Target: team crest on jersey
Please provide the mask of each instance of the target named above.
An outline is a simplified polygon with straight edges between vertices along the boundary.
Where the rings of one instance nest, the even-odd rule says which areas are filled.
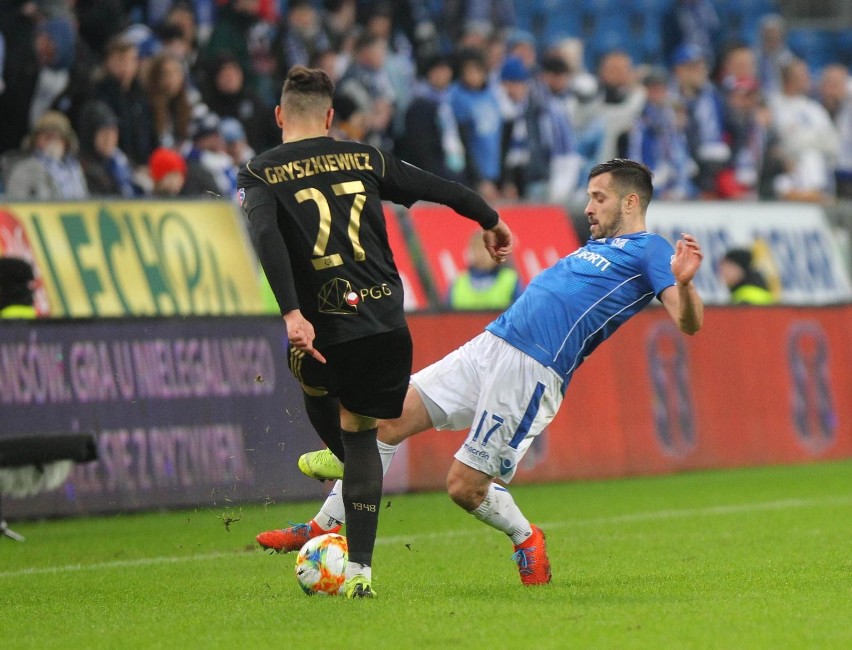
[[[240,205],[242,207],[246,196],[245,188],[238,188],[237,193],[237,198]]]
[[[318,308],[321,313],[346,315],[358,313],[357,305],[359,301],[359,296],[357,292],[353,291],[351,284],[348,280],[341,278],[335,278],[325,283],[321,288],[318,297]]]
[[[629,239],[623,238],[615,238],[610,242],[610,246],[615,247],[621,249],[628,243]]]

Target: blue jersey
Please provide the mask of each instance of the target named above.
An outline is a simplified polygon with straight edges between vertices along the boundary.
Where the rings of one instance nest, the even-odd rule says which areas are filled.
[[[592,240],[535,277],[517,301],[485,328],[564,377],[563,392],[567,386],[574,371],[590,353],[622,324],[648,304],[652,298],[676,283],[670,267],[673,254],[673,247],[659,235],[643,232],[638,232],[614,238]]]

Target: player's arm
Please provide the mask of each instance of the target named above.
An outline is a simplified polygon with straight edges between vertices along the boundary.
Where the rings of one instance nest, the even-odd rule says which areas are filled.
[[[288,340],[295,348],[303,350],[321,362],[325,362],[324,356],[312,347],[315,334],[313,326],[301,313],[295,286],[289,253],[277,223],[277,203],[273,194],[263,182],[249,176],[250,172],[242,171],[239,180],[245,193],[242,204],[248,219],[250,238],[278,303],[287,330]]]
[[[703,258],[703,254],[698,243],[693,236],[684,233],[681,240],[677,242],[671,265],[671,269],[676,281],[676,285],[666,288],[660,295],[660,299],[669,314],[682,332],[692,335],[699,331],[703,323],[703,303],[692,281],[699,268]]]
[[[497,213],[479,194],[459,183],[448,180],[419,168],[384,152],[379,152],[384,160],[384,173],[381,179],[381,198],[409,207],[419,200],[435,202],[448,206],[461,215],[477,222],[484,229],[483,238],[486,247],[494,260],[498,262],[503,262],[512,251],[512,235],[507,225],[502,221]]]

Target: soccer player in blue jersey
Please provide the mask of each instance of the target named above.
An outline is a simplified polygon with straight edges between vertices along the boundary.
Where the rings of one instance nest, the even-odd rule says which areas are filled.
[[[536,276],[516,302],[472,340],[439,361],[412,375],[401,418],[380,422],[378,438],[384,465],[388,466],[397,445],[411,435],[431,428],[469,431],[451,466],[446,482],[451,499],[481,521],[509,535],[523,585],[550,583],[551,573],[543,530],[528,521],[503,485],[509,482],[531,442],[555,417],[571,378],[584,359],[623,323],[657,297],[682,332],[692,335],[702,327],[703,304],[692,282],[704,256],[695,238],[685,233],[674,250],[664,238],[645,230],[645,214],[652,195],[652,174],[643,163],[618,158],[595,166],[589,174],[587,214],[591,237],[588,243]],[[309,537],[340,529],[344,516],[337,483],[317,516],[308,523],[259,534],[257,540],[262,546],[284,552],[298,549]],[[335,478],[336,461],[328,451],[303,455],[299,467],[316,478]]]

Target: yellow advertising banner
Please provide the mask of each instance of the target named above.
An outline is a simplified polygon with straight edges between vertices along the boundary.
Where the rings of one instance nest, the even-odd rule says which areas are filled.
[[[32,262],[41,285],[35,298],[38,314],[56,317],[93,317],[252,314],[263,313],[257,264],[235,204],[223,201],[186,202],[178,201],[135,201],[93,202],[21,203],[0,205],[0,255],[21,257]]]

